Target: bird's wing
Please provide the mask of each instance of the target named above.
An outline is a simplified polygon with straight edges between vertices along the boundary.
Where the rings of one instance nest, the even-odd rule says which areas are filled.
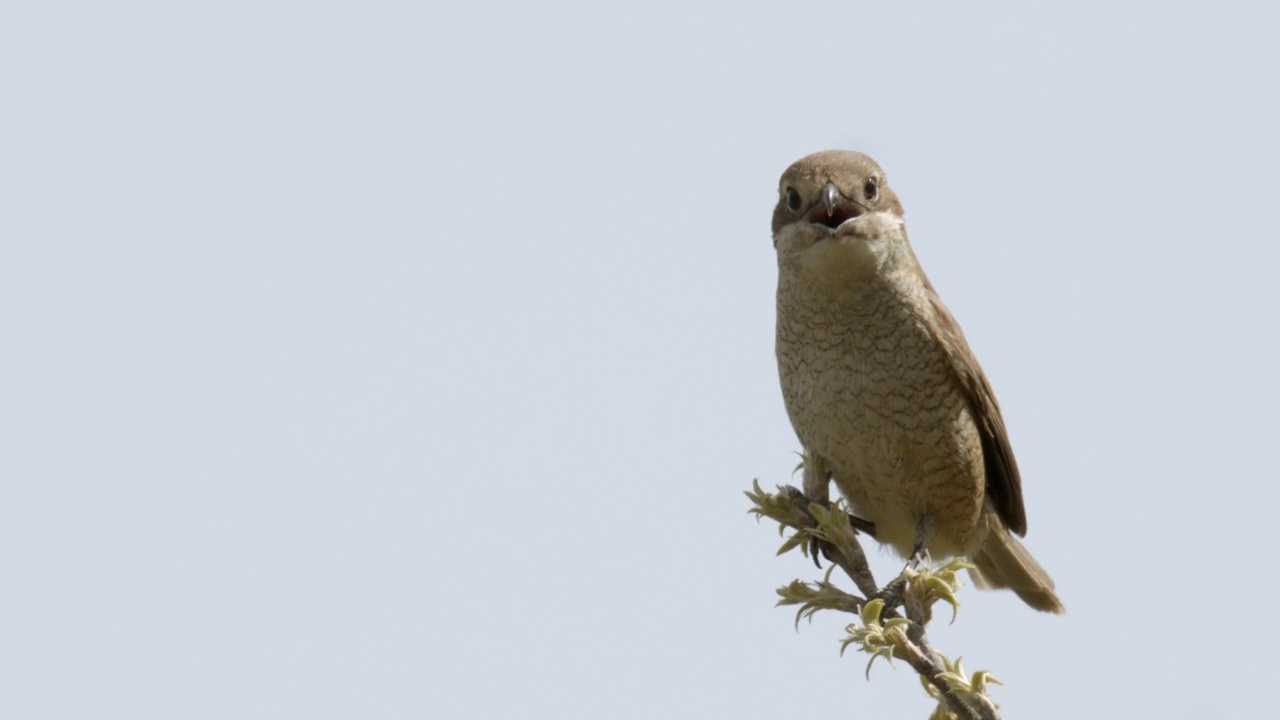
[[[926,280],[927,293],[936,322],[932,324],[935,339],[945,351],[958,384],[965,394],[977,425],[982,444],[986,474],[986,492],[998,514],[1009,530],[1021,536],[1026,534],[1026,518],[1018,468],[995,395],[962,333],[955,319]]]

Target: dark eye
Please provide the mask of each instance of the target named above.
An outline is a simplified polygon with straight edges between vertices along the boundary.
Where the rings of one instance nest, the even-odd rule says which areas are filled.
[[[787,187],[785,191],[787,205],[789,210],[794,213],[798,213],[802,208],[802,199],[799,193],[792,187]]]
[[[878,184],[876,178],[868,178],[863,187],[865,198],[869,201],[874,201],[878,194]]]

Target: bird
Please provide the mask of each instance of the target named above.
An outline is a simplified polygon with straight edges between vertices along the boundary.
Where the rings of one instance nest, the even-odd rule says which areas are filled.
[[[926,558],[965,557],[978,587],[1010,589],[1031,608],[1055,614],[1066,611],[1050,577],[1019,540],[1028,529],[1019,472],[996,397],[957,322],[927,278],[908,241],[902,205],[880,166],[870,156],[850,150],[827,150],[798,159],[781,174],[771,232],[778,262],[776,352],[785,409],[804,451],[803,494],[812,501],[827,502],[832,480],[857,517],[874,523],[874,539],[916,563]]]

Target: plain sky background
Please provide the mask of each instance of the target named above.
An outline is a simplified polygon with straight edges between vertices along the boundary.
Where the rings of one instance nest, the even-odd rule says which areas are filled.
[[[743,489],[789,482],[798,447],[781,403],[773,354],[775,260],[768,231],[778,175],[795,158],[826,147],[858,148],[878,159],[905,204],[913,246],[997,388],[1023,475],[1032,551],[1056,578],[1068,615],[1037,615],[1008,594],[964,589],[959,623],[933,628],[935,645],[1006,682],[992,691],[1008,718],[1265,717],[1274,711],[1275,586],[1280,225],[1280,21],[1270,3],[1073,3],[1062,7],[941,3],[219,3],[7,3],[0,16],[0,716],[7,718],[926,718],[931,708],[907,666],[877,665],[866,682],[863,655],[838,656],[842,617],[792,627],[792,610],[773,608],[775,587],[819,574],[797,554],[775,559],[776,527],[749,518]],[[900,562],[876,552],[876,568],[887,578]]]

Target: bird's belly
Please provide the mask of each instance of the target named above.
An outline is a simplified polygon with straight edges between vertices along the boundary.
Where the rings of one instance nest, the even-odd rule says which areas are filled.
[[[790,417],[805,448],[820,455],[831,469],[838,487],[859,515],[877,524],[877,538],[906,556],[911,552],[922,520],[929,525],[929,551],[935,555],[963,554],[977,544],[985,488],[981,444],[968,404],[953,379],[945,358],[910,337],[879,345],[890,350],[877,351],[874,344],[852,342],[840,347],[798,347],[800,360],[782,380]]]

